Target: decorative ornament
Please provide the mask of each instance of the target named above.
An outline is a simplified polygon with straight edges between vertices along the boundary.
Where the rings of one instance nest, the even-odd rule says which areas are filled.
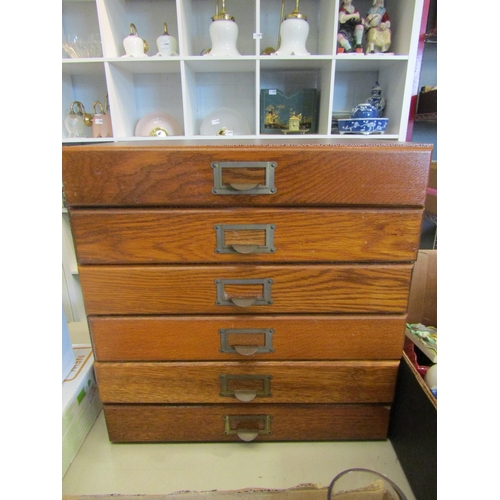
[[[345,52],[349,54],[353,52],[363,54],[362,45],[363,34],[364,32],[363,21],[357,9],[352,4],[352,0],[343,0],[343,1],[339,10],[339,29],[337,39],[339,45],[338,52],[341,53]]]
[[[366,32],[366,43],[365,52],[366,54],[375,53],[384,53],[389,50],[391,43],[391,23],[384,5],[384,0],[373,0],[372,6],[369,10],[364,20],[364,25]]]

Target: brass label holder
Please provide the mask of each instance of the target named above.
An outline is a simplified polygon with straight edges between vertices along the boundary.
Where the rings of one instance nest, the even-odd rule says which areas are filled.
[[[232,306],[247,307],[255,305],[258,306],[269,305],[273,304],[271,287],[274,280],[267,278],[262,279],[215,279],[216,291],[216,305],[223,306]],[[250,286],[257,285],[262,285],[262,296],[248,297],[235,297],[227,298],[225,292],[225,285],[246,285]]]
[[[243,402],[247,402],[251,401],[257,397],[271,397],[271,375],[233,375],[223,374],[219,376],[221,389],[219,395],[223,397],[234,397]],[[237,386],[239,381],[244,386],[249,386],[248,381],[256,382],[257,389],[247,389],[249,388],[240,389],[234,388],[235,384]]]
[[[215,252],[219,254],[243,254],[272,253],[276,252],[276,248],[274,246],[274,231],[276,226],[272,224],[235,224],[231,225],[225,224],[219,224],[214,226],[216,233],[216,245]],[[225,231],[265,231],[265,245],[225,245]]]
[[[218,195],[266,195],[275,194],[277,190],[274,184],[274,170],[277,166],[276,162],[212,162],[211,167],[213,171],[213,186],[212,193]],[[252,183],[230,184],[223,184],[223,169],[239,169],[241,168],[250,169],[265,169],[265,185]]]
[[[231,354],[239,354],[247,356],[255,354],[272,353],[274,352],[273,343],[273,337],[274,329],[219,329],[220,339],[220,347],[219,351],[222,353]],[[229,345],[229,335],[239,335],[241,334],[256,335],[264,335],[264,346],[250,345],[247,346],[243,345],[234,345],[236,346]]]

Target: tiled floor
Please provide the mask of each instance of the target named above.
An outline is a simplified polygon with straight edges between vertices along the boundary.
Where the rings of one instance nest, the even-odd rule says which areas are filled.
[[[390,441],[361,442],[267,443],[167,444],[111,444],[108,440],[104,417],[102,412],[63,479],[62,492],[66,495],[103,495],[110,494],[133,495],[154,495],[185,491],[226,491],[253,488],[286,489],[308,483],[320,487],[327,487],[335,475],[345,469],[353,467],[361,467],[373,469],[385,474],[398,484],[410,500],[415,500]]]

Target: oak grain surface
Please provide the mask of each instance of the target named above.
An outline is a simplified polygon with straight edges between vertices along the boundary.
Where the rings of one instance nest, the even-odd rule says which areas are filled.
[[[272,262],[379,261],[414,261],[418,250],[422,215],[422,210],[382,209],[256,209],[229,208],[225,209],[193,209],[147,210],[141,209],[71,210],[71,223],[79,263],[86,264],[200,263],[245,262]],[[226,249],[235,243],[265,246],[265,231],[247,231],[243,227],[257,224],[274,226],[274,251],[269,253],[241,254],[216,253],[217,237],[216,227],[239,225],[240,229],[225,231],[224,243]]]
[[[346,146],[308,146],[302,149],[294,147],[204,146],[193,147],[133,146],[122,145],[70,146],[63,147],[63,182],[67,206],[168,206],[185,205],[238,206],[303,205],[313,206],[330,205],[365,205],[424,206],[430,161],[430,148],[408,144],[403,147],[383,146],[364,147]],[[275,194],[258,196],[246,194],[228,195],[215,195],[211,192],[214,186],[212,162],[275,162]]]
[[[89,321],[95,356],[97,361],[146,361],[215,360],[226,361],[279,360],[400,359],[403,345],[406,315],[375,315],[357,316],[314,315],[276,316],[246,316],[130,316],[108,317],[90,316]],[[272,341],[273,352],[257,353],[250,356],[234,353],[221,353],[221,329],[239,331],[265,329],[273,329]],[[227,336],[228,345],[264,345],[263,334],[242,333],[238,335],[234,333]]]
[[[136,362],[130,363],[116,362],[95,362],[95,369],[101,400],[107,403],[223,403],[239,402],[234,396],[220,396],[221,386],[220,375],[271,376],[271,397],[257,396],[252,401],[239,403],[245,405],[261,403],[389,403],[393,397],[399,361],[331,361],[309,362],[301,361],[279,362],[264,362],[256,361],[252,363],[226,362]],[[264,382],[251,378],[247,380],[230,381],[230,389],[261,391]]]
[[[362,440],[385,439],[389,422],[389,406],[372,404],[323,404],[303,405],[299,404],[237,405],[128,405],[104,404],[104,412],[111,442],[161,442],[226,441],[241,442],[236,434],[225,434],[224,416],[242,417],[241,426],[246,427],[245,416],[271,416],[271,434],[259,434],[254,441],[297,441],[320,440],[342,440],[353,439]]]
[[[270,313],[368,313],[372,312],[401,313],[406,311],[412,264],[378,265],[278,265],[258,266],[249,264],[236,266],[106,266],[79,266],[79,273],[88,315],[147,314],[215,314]],[[272,304],[241,307],[230,305],[217,305],[216,279],[260,279],[271,280]],[[226,288],[236,296],[258,297],[264,292],[255,292],[255,286],[239,285]]]
[[[112,442],[239,441],[236,431],[249,428],[261,431],[256,441],[288,441],[386,438],[403,340],[411,273],[418,248],[432,150],[430,146],[382,141],[341,142],[329,140],[298,141],[285,145],[259,141],[190,143],[182,141],[74,145],[63,147],[63,188],[70,219],[95,358],[95,372]],[[258,194],[241,191],[235,184],[257,185]],[[268,340],[271,351],[251,354]],[[267,243],[273,248],[268,254],[260,252]],[[268,434],[261,417],[272,423]]]

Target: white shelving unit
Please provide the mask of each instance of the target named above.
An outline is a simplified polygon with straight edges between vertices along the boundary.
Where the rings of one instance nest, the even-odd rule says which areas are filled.
[[[317,88],[320,97],[318,134],[308,134],[309,138],[376,139],[404,141],[406,136],[423,0],[386,0],[385,4],[391,20],[392,39],[391,54],[337,54],[338,9],[340,0],[300,0],[300,12],[306,15],[310,27],[307,48],[311,55],[303,57],[290,56],[260,55],[262,50],[269,46],[276,48],[282,0],[226,0],[226,11],[235,18],[239,28],[238,45],[241,58],[217,58],[200,54],[211,47],[209,28],[215,9],[215,0],[62,0],[62,35],[76,34],[82,38],[95,34],[102,42],[103,58],[70,58],[63,51],[62,70],[62,143],[141,140],[133,136],[137,122],[147,113],[161,111],[173,115],[182,126],[187,139],[208,139],[200,134],[200,126],[207,114],[220,107],[229,107],[242,113],[250,125],[251,136],[234,136],[235,142],[240,138],[277,139],[276,135],[260,134],[260,89],[275,88],[290,94],[302,88]],[[338,135],[331,132],[331,113],[348,111],[355,105],[366,100],[376,80],[380,83],[387,103],[384,116],[390,119],[385,135]],[[87,129],[88,138],[70,139],[64,126],[64,119],[73,100],[81,101],[88,112],[92,112],[93,101],[104,102],[106,92],[109,96],[114,138],[92,139],[91,126]],[[148,58],[125,57],[123,39],[128,36],[130,23],[135,23],[139,36],[149,43]],[[156,57],[156,38],[162,34],[165,21],[170,34],[178,40],[179,56]],[[357,0],[353,3],[363,17],[371,6],[371,0]],[[285,13],[291,12],[295,6],[295,0],[286,0]],[[294,140],[298,136],[288,135],[278,136],[284,140]],[[157,140],[180,139],[172,136]]]

